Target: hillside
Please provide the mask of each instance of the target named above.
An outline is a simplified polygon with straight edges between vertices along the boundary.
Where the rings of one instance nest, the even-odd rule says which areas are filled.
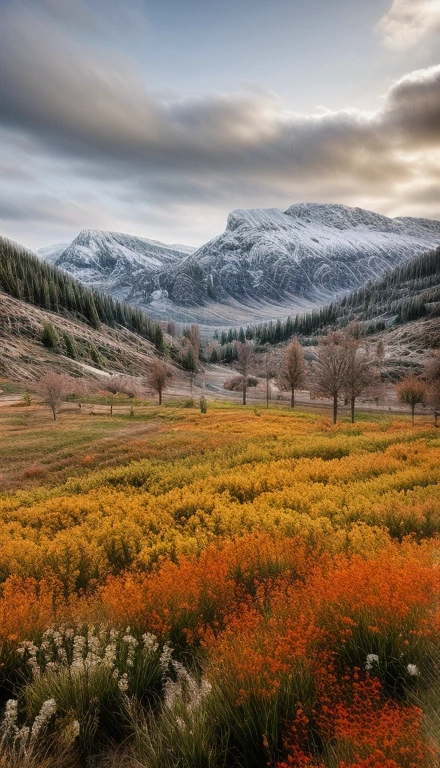
[[[371,346],[381,340],[385,348],[385,365],[392,379],[400,378],[410,369],[416,371],[426,362],[429,349],[440,349],[440,247],[389,271],[381,279],[367,282],[364,287],[345,296],[341,300],[329,304],[319,309],[289,317],[285,320],[232,329],[214,335],[220,346],[215,343],[210,346],[212,362],[223,361],[230,362],[233,358],[233,341],[251,339],[261,351],[267,344],[276,346],[285,342],[295,335],[301,338],[304,345],[316,345],[317,337],[329,331],[343,328],[353,321],[358,323],[362,334]],[[282,359],[282,347],[273,356],[273,361]]]
[[[434,320],[434,325],[440,325],[440,248],[421,255],[389,271],[379,280],[369,281],[361,288],[318,310],[288,318],[286,322],[279,322],[257,326],[249,332],[260,343],[276,343],[290,338],[293,334],[306,335],[321,333],[329,327],[336,328],[344,326],[353,321],[359,322],[364,333],[368,334],[393,328],[418,320]],[[432,346],[440,345],[440,339]]]
[[[119,372],[134,375],[144,375],[155,354],[155,348],[151,343],[137,334],[122,328],[116,329],[102,324],[98,331],[85,324],[35,307],[23,301],[15,299],[0,291],[0,375],[18,381],[31,380],[41,375],[48,367],[75,375],[99,376],[107,372]],[[57,347],[53,350],[47,349],[41,342],[44,325],[49,322],[53,325],[58,339]],[[69,356],[69,349],[73,347],[75,357]]]
[[[137,374],[143,374],[163,339],[160,327],[140,311],[92,291],[54,267],[40,262],[35,256],[8,240],[0,238],[0,374],[18,380],[34,378],[50,367],[76,374],[97,374],[106,370]],[[46,348],[42,342],[44,326],[51,324],[55,334],[55,343],[52,348]]]

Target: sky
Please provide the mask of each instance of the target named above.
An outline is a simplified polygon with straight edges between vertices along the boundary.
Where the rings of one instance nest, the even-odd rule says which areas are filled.
[[[122,231],[167,242],[198,246],[224,231],[228,213],[237,208],[276,207],[283,209],[296,202],[313,201],[359,206],[391,216],[418,216],[440,219],[440,0],[215,0],[0,0],[0,233],[33,249],[57,242],[69,242],[84,228]]]

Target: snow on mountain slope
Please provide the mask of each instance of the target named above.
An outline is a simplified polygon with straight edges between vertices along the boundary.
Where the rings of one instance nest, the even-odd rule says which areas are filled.
[[[440,222],[428,219],[402,218],[391,219],[371,211],[339,205],[300,203],[291,206],[284,212],[276,208],[265,209],[235,210],[228,216],[226,231],[197,250],[182,246],[167,246],[161,243],[118,233],[84,230],[56,260],[56,265],[70,272],[81,281],[145,308],[152,317],[180,322],[197,322],[206,327],[223,327],[275,319],[323,305],[370,280],[380,277],[386,270],[421,253],[431,250],[440,244]]]
[[[306,203],[293,205],[284,212],[277,209],[236,210],[229,215],[225,232],[173,267],[167,275],[168,297],[179,305],[209,305],[210,298],[227,304],[232,298],[251,308],[256,302],[287,306],[293,311],[304,303],[321,304],[380,276],[388,269],[416,255],[440,245],[440,222],[426,219],[390,219],[375,213],[345,206]]]
[[[58,243],[54,243],[39,249],[36,251],[36,255],[44,261],[54,264],[62,253],[66,250],[70,244],[69,242],[60,242]]]
[[[72,243],[63,249],[56,258],[48,254],[49,249],[42,249],[38,255],[66,271],[85,284],[110,293],[115,297],[141,304],[143,296],[136,296],[136,286],[139,275],[152,277],[163,270],[170,267],[195,250],[188,246],[168,246],[158,241],[141,238],[121,233],[95,230],[82,230]]]

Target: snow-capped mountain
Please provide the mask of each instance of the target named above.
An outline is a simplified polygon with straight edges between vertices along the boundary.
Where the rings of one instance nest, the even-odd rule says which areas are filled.
[[[236,210],[229,215],[225,232],[170,269],[168,289],[169,297],[179,304],[198,305],[212,298],[224,302],[232,298],[245,304],[263,301],[275,304],[293,303],[295,299],[322,303],[383,274],[386,269],[440,244],[440,221],[407,218],[391,219],[372,212],[340,205],[296,204],[282,212],[277,209]]]
[[[294,314],[326,303],[383,274],[387,269],[440,245],[440,222],[428,219],[389,218],[366,210],[339,205],[305,203],[293,205],[283,212],[278,209],[235,210],[229,215],[225,232],[195,251],[114,233],[84,231],[54,262],[81,280],[145,308],[152,317],[219,327],[256,322]]]
[[[54,264],[58,259],[63,252],[69,247],[70,243],[68,242],[61,242],[57,243],[54,243],[39,249],[36,251],[36,255],[44,261]]]
[[[118,298],[137,304],[147,301],[151,297],[138,294],[137,286],[140,279],[153,278],[149,287],[154,290],[159,288],[159,283],[155,281],[155,276],[170,268],[195,250],[188,246],[170,246],[157,241],[137,237],[121,233],[95,230],[82,230],[72,243],[66,245],[61,250],[59,246],[51,246],[38,252],[39,256],[68,272],[83,283],[109,293]]]

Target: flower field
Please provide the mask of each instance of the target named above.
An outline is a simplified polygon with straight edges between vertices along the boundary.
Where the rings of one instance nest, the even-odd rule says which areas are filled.
[[[109,465],[102,440],[110,440],[108,423],[86,444],[76,437],[75,414],[50,429],[55,446],[57,430],[72,434],[71,477],[48,472],[0,495],[0,676],[3,714],[0,735],[0,766],[33,768],[125,765],[129,768],[286,768],[434,768],[440,762],[440,434],[425,418],[414,428],[408,418],[377,418],[332,426],[322,415],[216,405],[205,414],[182,408],[150,409],[151,430],[140,438],[137,421],[126,437],[120,460]],[[22,467],[24,444],[17,453],[17,466]]]

